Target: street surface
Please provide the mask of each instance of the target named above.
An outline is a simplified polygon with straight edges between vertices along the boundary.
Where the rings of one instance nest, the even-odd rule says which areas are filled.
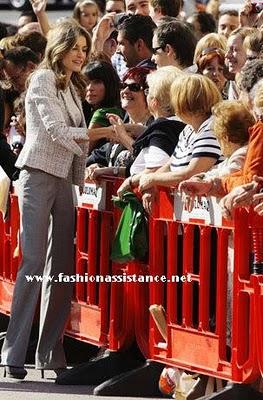
[[[124,400],[124,397],[112,397],[94,396],[92,395],[94,386],[68,385],[58,385],[54,384],[54,380],[55,374],[51,371],[45,371],[45,379],[41,379],[39,370],[35,370],[33,366],[26,366],[28,373],[26,377],[23,381],[19,381],[12,379],[3,378],[3,367],[0,367],[0,400],[16,400],[20,399],[29,400],[100,400],[109,400],[113,399],[120,400]],[[134,400],[134,398],[125,397],[125,400]],[[138,392],[138,400],[144,400],[140,398]]]
[[[0,396],[1,400],[16,400],[22,398],[26,400],[66,400],[78,399],[80,400],[89,398],[91,399],[96,398],[96,396],[92,396],[93,388],[92,386],[62,386],[53,384],[55,375],[52,371],[45,371],[45,379],[41,379],[40,372],[39,370],[35,370],[32,365],[27,367],[29,373],[23,381],[19,381],[12,379],[3,378],[3,367],[0,368]]]

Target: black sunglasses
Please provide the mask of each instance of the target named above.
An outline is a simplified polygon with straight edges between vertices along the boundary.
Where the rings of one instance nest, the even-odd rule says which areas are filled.
[[[129,84],[124,82],[120,84],[120,89],[123,90],[127,88],[131,91],[134,92],[138,92],[144,90],[144,86],[143,88],[139,83],[131,83]]]
[[[165,46],[157,46],[159,47],[152,48],[152,52],[155,56],[157,53],[157,51],[161,49],[164,50]]]

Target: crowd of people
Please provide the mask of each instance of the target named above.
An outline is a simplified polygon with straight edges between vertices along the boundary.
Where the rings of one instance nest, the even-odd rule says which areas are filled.
[[[11,180],[19,179],[19,203],[21,218],[21,242],[23,258],[16,281],[9,327],[2,351],[2,361],[7,376],[22,379],[27,375],[24,366],[27,345],[39,294],[41,289],[40,328],[36,359],[37,369],[54,369],[58,374],[67,367],[62,344],[63,331],[70,305],[71,285],[49,283],[24,285],[24,274],[57,274],[61,268],[70,275],[73,271],[74,235],[74,207],[72,193],[72,184],[83,188],[85,179],[97,182],[104,175],[120,176],[125,178],[118,190],[118,196],[136,187],[140,193],[145,210],[151,214],[158,185],[176,187],[182,192],[186,207],[191,210],[195,196],[209,195],[220,197],[223,215],[229,218],[236,206],[252,206],[259,215],[263,215],[263,134],[263,12],[257,9],[247,0],[239,13],[235,9],[221,12],[205,1],[196,3],[196,11],[189,15],[180,0],[80,0],[76,5],[71,18],[63,18],[51,25],[46,8],[47,0],[31,0],[32,11],[24,12],[19,19],[17,32],[12,28],[0,23],[0,165]],[[59,316],[54,322],[53,314]]]

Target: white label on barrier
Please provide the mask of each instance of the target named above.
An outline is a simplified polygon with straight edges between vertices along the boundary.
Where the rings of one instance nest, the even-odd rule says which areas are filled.
[[[184,205],[181,194],[174,190],[174,219],[179,220],[183,222],[193,222],[196,220],[207,225],[221,226],[224,225],[221,209],[219,205],[220,199],[213,197],[206,197],[204,196],[198,199],[197,196],[194,201],[194,206],[191,213],[184,209]]]
[[[90,208],[97,210],[103,210],[105,209],[106,197],[106,182],[103,182],[99,184],[100,185],[90,182],[89,183],[85,183],[83,191],[83,194],[78,196],[78,205],[80,206],[84,205]]]

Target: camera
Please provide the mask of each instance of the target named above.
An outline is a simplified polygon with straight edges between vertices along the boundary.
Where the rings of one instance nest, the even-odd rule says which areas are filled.
[[[252,11],[250,12],[255,13],[260,13],[263,9],[263,2],[254,2],[256,3],[251,3],[252,7]]]

